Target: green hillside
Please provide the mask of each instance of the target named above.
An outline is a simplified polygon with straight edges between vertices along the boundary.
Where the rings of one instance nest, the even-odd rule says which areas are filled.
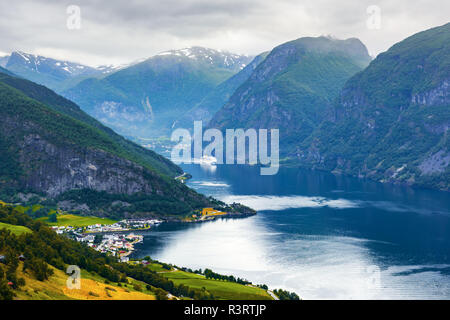
[[[326,109],[337,95],[347,79],[362,69],[371,60],[363,43],[356,39],[336,40],[324,37],[317,38],[301,38],[281,45],[273,49],[264,60],[257,67],[246,82],[239,87],[228,101],[214,116],[210,123],[210,127],[216,127],[224,130],[228,128],[249,128],[280,129],[280,152],[285,155],[295,151],[297,146],[313,131],[323,118]]]
[[[48,196],[58,201],[71,201],[76,211],[77,203],[89,213],[108,215],[114,213],[118,217],[125,213],[156,214],[172,215],[187,214],[194,209],[210,205],[209,200],[172,178],[176,174],[182,172],[179,168],[161,156],[140,147],[120,137],[83,113],[73,104],[42,87],[25,80],[10,77],[3,74],[0,78],[0,115],[2,119],[0,130],[0,193],[11,195],[19,191],[29,191]],[[124,206],[111,208],[119,199]],[[90,202],[86,210],[85,202]]]
[[[0,229],[5,229],[11,231],[13,234],[18,235],[31,232],[31,231],[29,228],[22,226],[13,225],[0,222]]]
[[[135,261],[128,263],[119,263],[115,257],[99,253],[85,245],[57,234],[40,221],[33,220],[25,214],[8,205],[1,205],[0,210],[0,226],[7,225],[7,229],[0,227],[0,282],[0,300],[18,299],[23,300],[64,300],[68,299],[89,300],[165,300],[172,296],[172,299],[229,299],[238,300],[271,299],[265,289],[241,284],[232,281],[208,279],[201,275],[186,271],[170,271],[159,263],[153,261],[148,265]],[[70,265],[78,265],[81,269],[81,289],[68,289],[66,269]],[[9,228],[27,231],[20,233],[11,232]]]
[[[205,288],[214,295],[215,299],[226,300],[230,300],[234,299],[239,300],[272,300],[271,296],[267,292],[267,291],[257,287],[248,285],[244,285],[233,282],[210,279],[205,278],[205,276],[178,270],[179,271],[160,272],[160,274],[177,284],[181,284],[186,285],[192,288],[199,289]]]
[[[0,72],[0,82],[16,89],[31,99],[38,101],[58,112],[80,121],[91,126],[108,139],[110,144],[114,144],[116,150],[120,150],[118,155],[123,155],[130,159],[164,174],[171,176],[175,176],[181,174],[181,169],[177,166],[165,158],[128,140],[127,140],[85,113],[74,103],[57,94],[50,89],[27,80],[7,75]]]

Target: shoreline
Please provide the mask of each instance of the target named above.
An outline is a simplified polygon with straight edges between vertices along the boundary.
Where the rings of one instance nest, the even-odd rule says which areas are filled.
[[[162,223],[166,222],[173,223],[200,223],[209,221],[213,221],[219,219],[237,219],[250,217],[258,214],[257,213],[257,212],[253,213],[227,213],[219,215],[215,215],[207,216],[206,218],[202,219],[196,219],[190,220],[179,218],[172,217],[167,219],[163,218],[160,218],[164,220],[163,221]]]

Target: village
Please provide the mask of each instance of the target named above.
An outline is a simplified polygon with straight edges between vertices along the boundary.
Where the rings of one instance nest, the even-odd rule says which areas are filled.
[[[154,226],[161,224],[163,220],[153,219],[125,219],[120,221],[113,224],[97,224],[79,227],[67,226],[53,226],[52,228],[56,233],[61,234],[65,234],[73,232],[81,234],[92,233],[103,233],[120,232],[124,232],[136,230],[147,230]]]
[[[143,242],[143,235],[136,235],[131,233],[129,234],[113,234],[99,235],[101,234],[94,235],[92,234],[82,237],[76,239],[77,241],[86,243],[90,247],[94,249],[99,252],[109,254],[118,258],[122,262],[129,262],[129,255],[134,252],[134,245]]]
[[[143,236],[132,233],[126,233],[130,231],[148,230],[153,226],[159,225],[163,221],[156,219],[125,219],[110,225],[97,224],[80,227],[66,226],[53,226],[52,229],[59,234],[63,234],[79,242],[85,243],[90,247],[97,251],[115,256],[122,262],[129,262],[129,255],[134,252],[134,246],[139,243],[143,243]]]
[[[135,250],[134,246],[139,243],[143,243],[143,236],[128,232],[149,230],[152,227],[160,224],[164,221],[156,219],[125,219],[111,224],[96,224],[84,226],[79,226],[75,227],[70,225],[60,226],[53,226],[52,228],[56,233],[67,236],[79,242],[84,243],[97,251],[117,257],[122,262],[129,262],[129,257]],[[212,208],[202,208],[199,215],[193,214],[194,221],[205,221],[212,220],[218,217],[227,215],[227,213],[216,210]]]

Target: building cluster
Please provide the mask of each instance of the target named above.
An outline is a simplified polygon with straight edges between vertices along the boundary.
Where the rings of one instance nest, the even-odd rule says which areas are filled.
[[[115,223],[107,225],[103,224],[97,224],[86,226],[81,227],[63,226],[55,226],[51,228],[59,234],[70,233],[70,232],[81,233],[91,233],[114,232],[120,232],[136,230],[144,230],[149,229],[153,226],[160,224],[163,221],[156,219],[126,219]]]
[[[76,238],[77,241],[86,243],[90,247],[102,253],[106,253],[119,258],[123,262],[128,262],[129,260],[128,256],[134,251],[134,245],[143,242],[143,235],[129,234],[115,234],[95,235],[91,234],[87,235],[82,235]]]
[[[157,219],[125,219],[110,225],[96,224],[82,227],[64,226],[55,226],[51,228],[59,234],[63,234],[80,242],[86,243],[90,247],[100,252],[114,256],[118,258],[123,262],[128,262],[129,260],[128,256],[134,251],[134,245],[143,242],[143,236],[130,233],[126,233],[127,231],[140,230],[146,230],[163,222]]]

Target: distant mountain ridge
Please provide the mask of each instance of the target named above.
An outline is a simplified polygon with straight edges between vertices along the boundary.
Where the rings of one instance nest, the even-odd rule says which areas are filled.
[[[218,67],[228,69],[232,71],[237,72],[242,69],[250,62],[252,58],[251,56],[235,54],[227,51],[218,50],[196,46],[193,47],[167,51],[154,55],[157,56],[175,56],[186,57],[191,59],[205,62]]]
[[[54,90],[59,91],[74,85],[79,81],[87,77],[100,76],[105,75],[120,69],[120,67],[111,65],[106,66],[101,66],[96,68],[78,63],[50,58],[38,55],[26,53],[21,51],[13,51],[11,55],[0,58],[5,68],[17,75],[32,81],[46,86]]]
[[[176,120],[195,106],[211,92],[219,84],[238,72],[251,61],[252,57],[238,55],[211,49],[196,47],[163,52],[133,66],[123,69],[101,79],[92,78],[84,80],[77,85],[63,92],[64,96],[80,105],[82,109],[112,128],[121,134],[138,137],[151,137],[168,135]]]

